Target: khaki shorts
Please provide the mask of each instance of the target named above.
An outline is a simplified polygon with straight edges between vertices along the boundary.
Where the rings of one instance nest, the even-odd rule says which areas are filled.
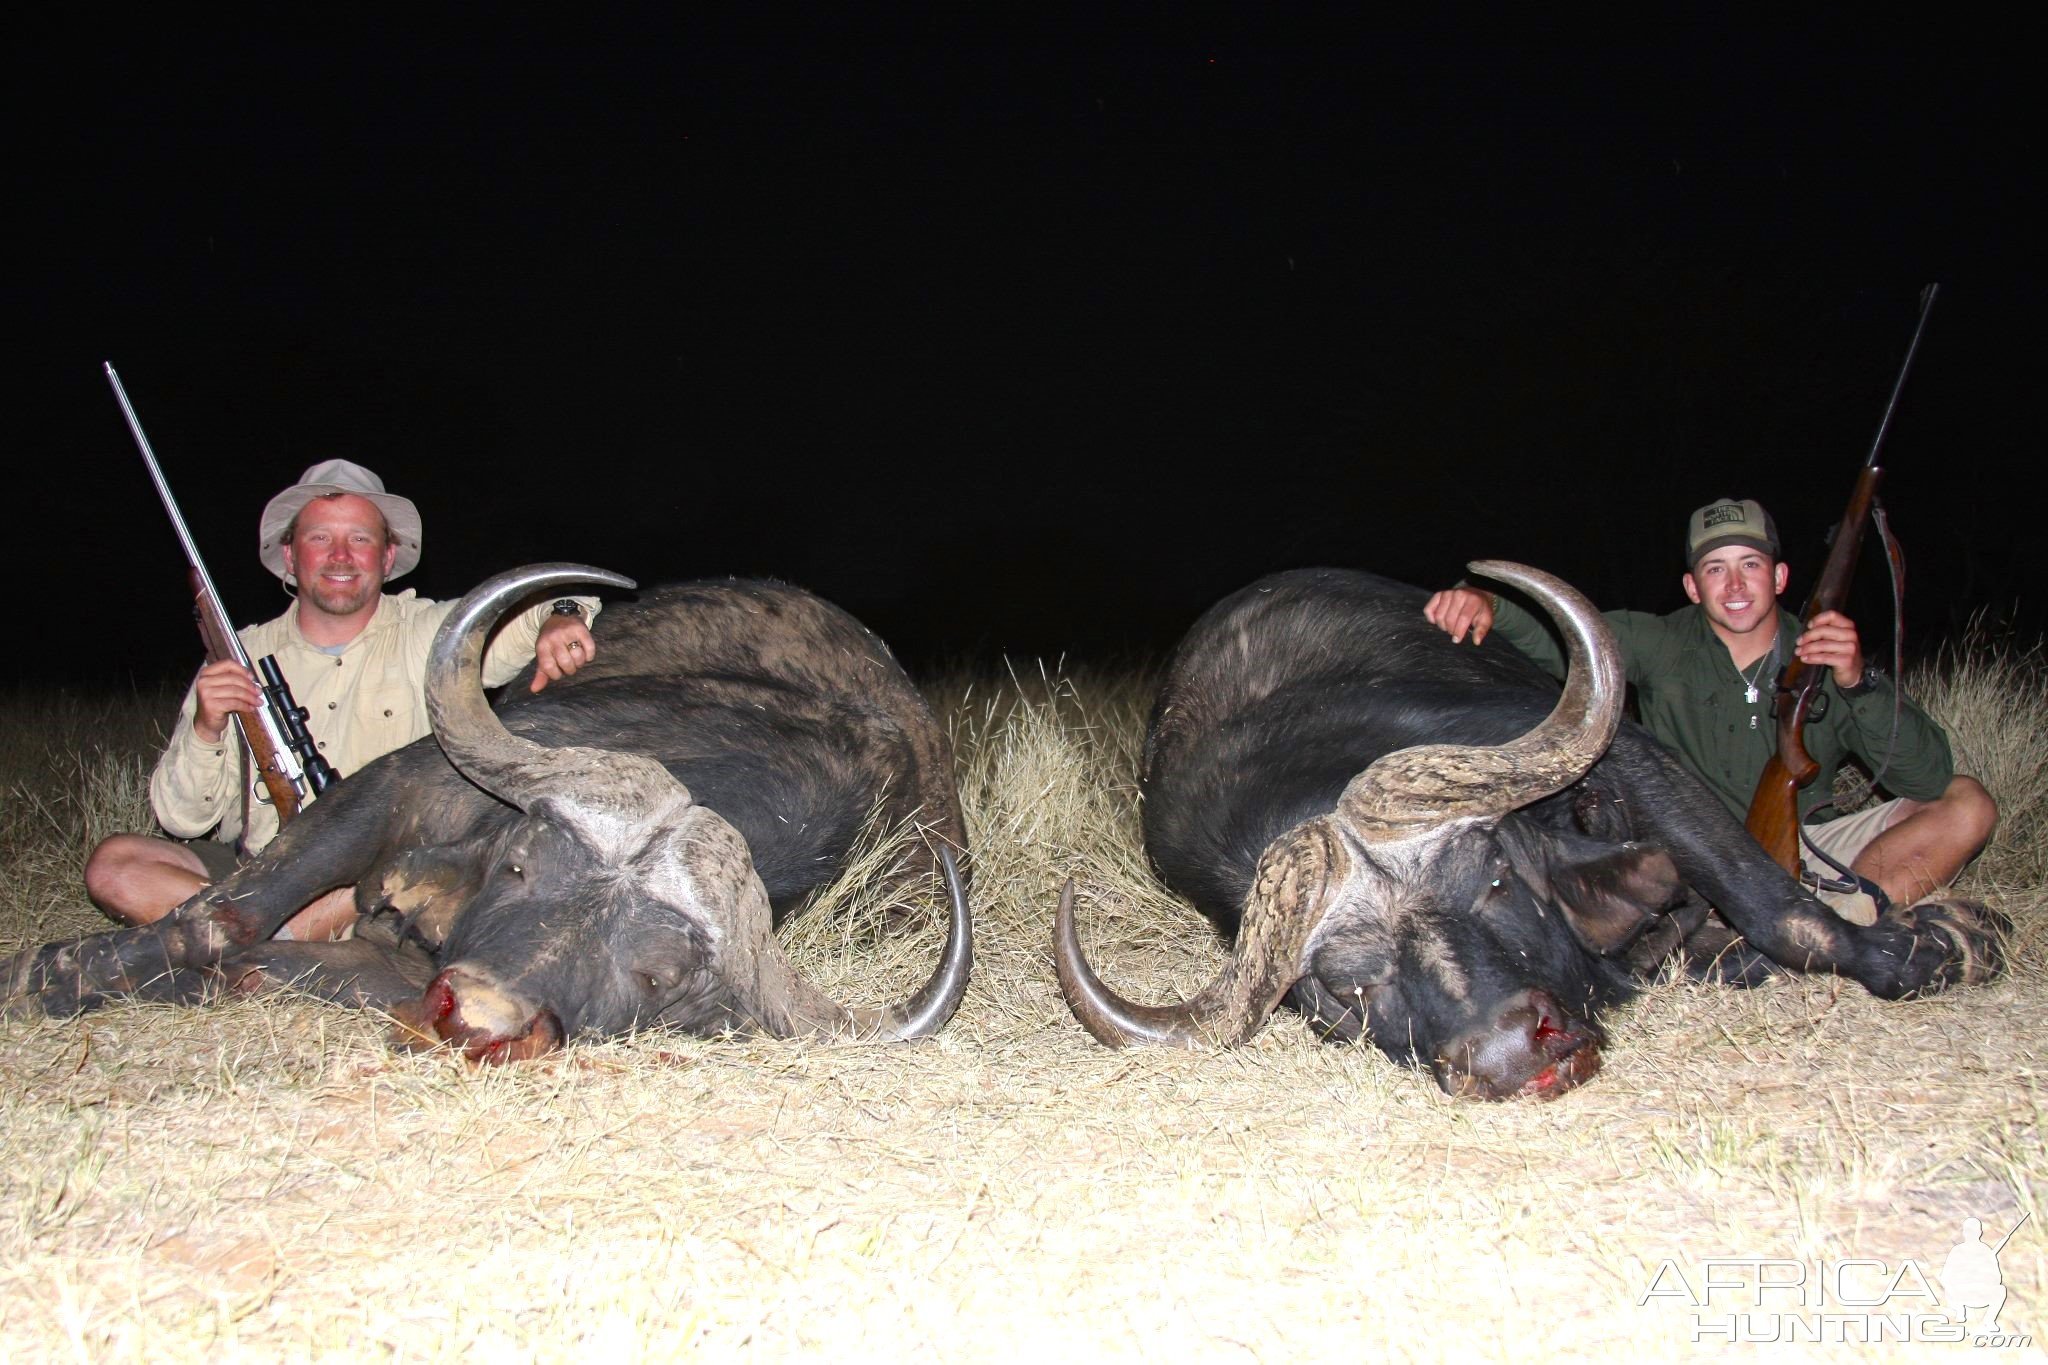
[[[1831,879],[1839,878],[1840,874],[1815,858],[1807,846],[1808,838],[1845,867],[1852,864],[1865,848],[1906,814],[1906,801],[1893,799],[1825,823],[1803,825],[1800,847],[1802,866],[1808,873]]]
[[[233,846],[208,838],[202,838],[180,841],[185,848],[196,856],[204,867],[209,885],[225,878],[238,868],[243,861]]]

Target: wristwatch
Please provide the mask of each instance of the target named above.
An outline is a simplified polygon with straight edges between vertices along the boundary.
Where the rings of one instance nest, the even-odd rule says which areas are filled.
[[[1870,692],[1885,675],[1874,665],[1868,664],[1854,685],[1840,689],[1844,697],[1849,698],[1859,697]]]
[[[571,598],[556,599],[552,604],[551,614],[559,616],[582,616],[584,612],[582,604]]]

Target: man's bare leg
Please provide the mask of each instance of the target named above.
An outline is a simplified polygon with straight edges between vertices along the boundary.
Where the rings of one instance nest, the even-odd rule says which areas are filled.
[[[101,841],[87,861],[84,878],[88,895],[109,918],[122,925],[147,924],[161,918],[211,883],[201,860],[185,846],[172,840],[122,833]],[[301,941],[325,941],[344,936],[356,917],[352,886],[328,892],[290,918],[276,936]]]
[[[122,925],[146,924],[161,918],[211,881],[200,858],[183,844],[164,839],[132,834],[118,834],[105,839],[94,849],[85,866],[84,879],[89,897],[109,918]]]
[[[296,914],[281,927],[275,937],[305,942],[321,942],[350,937],[357,917],[353,886],[344,886],[325,893]]]
[[[1997,825],[1998,811],[1995,802],[1977,779],[1958,775],[1937,801],[1907,803],[1906,813],[1863,849],[1851,864],[1856,873],[1877,883],[1895,905],[1905,906],[1947,886],[1983,848]]]

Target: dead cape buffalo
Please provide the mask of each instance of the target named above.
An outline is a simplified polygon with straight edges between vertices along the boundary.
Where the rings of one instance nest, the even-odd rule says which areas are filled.
[[[2000,969],[1999,917],[1964,903],[1921,903],[1863,929],[1839,920],[1778,869],[1722,806],[1638,725],[1623,720],[1623,679],[1610,632],[1589,603],[1555,578],[1517,565],[1485,561],[1473,571],[1526,589],[1558,620],[1572,663],[1564,692],[1503,641],[1458,646],[1422,618],[1423,592],[1367,574],[1327,569],[1277,574],[1226,598],[1202,617],[1177,649],[1152,715],[1143,772],[1145,846],[1158,871],[1235,942],[1220,977],[1185,1004],[1143,1007],[1109,992],[1080,952],[1070,884],[1060,906],[1055,947],[1061,986],[1078,1019],[1103,1043],[1235,1044],[1251,1036],[1284,996],[1331,1039],[1367,1037],[1393,1059],[1430,1066],[1446,1092],[1487,1097],[1556,1096],[1594,1074],[1604,1040],[1597,1016],[1674,955],[1697,976],[1749,985],[1780,969],[1837,972],[1890,999],[1988,979]]]
[[[426,684],[434,734],[348,775],[251,861],[158,923],[30,950],[0,966],[0,999],[65,1015],[118,995],[197,1001],[219,982],[291,981],[334,1000],[393,1011],[411,1037],[450,1044],[477,1061],[530,1058],[577,1034],[609,1035],[656,1023],[706,1033],[734,1027],[783,1036],[822,1030],[904,1039],[937,1031],[957,1008],[972,965],[968,904],[950,852],[965,839],[946,736],[887,648],[847,613],[799,589],[771,582],[704,581],[657,590],[601,615],[599,658],[536,696],[516,678],[496,712],[486,703],[478,667],[487,631],[511,605],[540,591],[588,581],[632,588],[631,580],[581,565],[538,565],[496,576],[465,598],[434,639]],[[939,967],[909,1002],[886,1009],[844,1010],[791,967],[772,926],[837,874],[865,819],[878,809],[884,821],[915,820],[926,835],[895,871],[904,888],[943,875],[952,899],[948,938]],[[298,908],[328,889],[353,883],[362,917],[354,939],[330,944],[275,943],[269,936]]]

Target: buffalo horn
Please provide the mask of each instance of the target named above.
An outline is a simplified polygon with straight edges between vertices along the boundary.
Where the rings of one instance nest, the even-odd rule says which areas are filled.
[[[1344,852],[1327,820],[1315,820],[1274,841],[1262,857],[1244,910],[1231,959],[1213,982],[1188,1000],[1174,1005],[1144,1006],[1121,999],[1100,980],[1083,955],[1075,922],[1072,879],[1062,892],[1055,932],[1056,969],[1062,992],[1076,1018],[1104,1045],[1167,1044],[1192,1048],[1233,1046],[1251,1038],[1303,971],[1306,945],[1327,908],[1331,885],[1340,883]]]
[[[1592,604],[1560,579],[1527,566],[1501,561],[1475,561],[1468,566],[1473,573],[1523,588],[1548,610],[1565,635],[1569,664],[1562,694],[1549,716],[1522,738],[1495,746],[1423,745],[1384,755],[1350,782],[1338,810],[1362,840],[1372,843],[1403,839],[1452,820],[1496,817],[1552,794],[1580,778],[1605,751],[1618,727],[1624,702],[1624,672],[1611,630]]]
[[[720,928],[722,971],[755,1023],[770,1036],[789,1037],[805,1034],[849,1034],[862,1040],[891,1041],[915,1039],[935,1033],[952,1017],[965,993],[972,969],[972,925],[967,896],[951,849],[942,843],[938,852],[950,901],[947,938],[940,962],[922,987],[907,1001],[892,1006],[846,1009],[795,968],[775,936],[766,891],[748,860]],[[743,837],[721,819],[699,807],[688,838],[704,850],[717,843],[729,876],[738,870],[730,860],[747,858]]]
[[[662,766],[650,758],[591,749],[551,748],[511,733],[485,700],[480,666],[489,630],[513,604],[543,591],[592,582],[630,590],[635,581],[609,571],[577,564],[553,563],[522,567],[493,576],[466,595],[439,628],[430,647],[426,678],[426,704],[433,731],[451,763],[466,777],[495,796],[525,811],[543,797],[567,792],[583,803],[609,809],[645,808],[652,791],[667,792],[680,786]]]

